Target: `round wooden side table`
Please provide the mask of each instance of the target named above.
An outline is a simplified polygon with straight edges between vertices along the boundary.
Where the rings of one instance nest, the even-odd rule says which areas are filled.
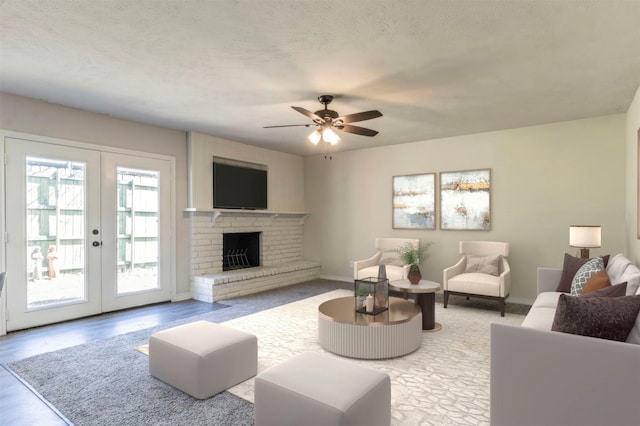
[[[435,292],[440,289],[440,285],[434,281],[422,280],[417,284],[412,284],[407,280],[390,281],[389,285],[390,289],[402,292],[406,294],[416,294],[416,304],[421,307],[422,315],[422,330],[437,331],[442,328],[441,324],[435,322]]]

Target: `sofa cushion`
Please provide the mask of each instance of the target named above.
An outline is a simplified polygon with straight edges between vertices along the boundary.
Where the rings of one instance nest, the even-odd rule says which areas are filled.
[[[551,331],[555,331],[618,341],[626,341],[635,323],[640,311],[640,296],[606,297],[576,297],[562,294],[559,298]]]
[[[631,261],[621,254],[617,254],[611,258],[606,268],[608,274],[613,285],[622,282],[624,282],[619,279],[622,275],[627,267],[627,266],[632,265]]]
[[[558,299],[561,293],[562,292],[543,292],[538,295],[531,308],[546,307],[555,309],[557,306]]]
[[[636,265],[630,264],[625,269],[622,275],[617,278],[616,283],[621,282],[627,282],[627,295],[633,295],[637,294],[640,286],[640,269]]]
[[[483,273],[495,276],[499,276],[499,270],[500,254],[495,256],[466,256],[466,262],[465,273]]]
[[[599,271],[604,269],[604,264],[601,258],[597,258],[591,259],[582,266],[580,268],[576,273],[572,281],[571,286],[571,295],[575,296],[579,296],[583,288],[586,283],[593,275]]]
[[[627,283],[619,283],[621,284],[611,285],[602,289],[586,294],[581,294],[581,297],[620,297],[626,295]]]
[[[552,325],[554,321],[556,309],[554,305],[554,307],[543,307],[531,308],[521,325],[523,327],[531,328],[539,330],[547,331],[551,330]],[[559,296],[564,293],[548,293],[551,294],[555,294]]]
[[[602,269],[589,278],[585,284],[580,294],[581,296],[612,286],[608,276],[606,270]]]
[[[634,325],[632,329],[627,338],[626,342],[638,345],[640,345],[640,314],[638,314]]]

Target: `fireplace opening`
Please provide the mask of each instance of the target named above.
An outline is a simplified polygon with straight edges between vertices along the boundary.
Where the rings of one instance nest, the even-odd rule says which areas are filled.
[[[223,271],[227,271],[260,266],[260,232],[245,232],[241,233],[223,233]]]

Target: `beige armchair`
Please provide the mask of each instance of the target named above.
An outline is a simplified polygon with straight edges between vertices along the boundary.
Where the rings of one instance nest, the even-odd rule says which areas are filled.
[[[354,263],[354,279],[363,279],[369,277],[378,277],[379,265],[384,264],[386,271],[386,275],[389,282],[401,280],[406,280],[409,270],[409,265],[405,265],[400,258],[398,250],[408,244],[415,246],[419,245],[419,239],[387,238],[375,238],[375,244],[376,254],[367,259],[356,261]]]
[[[509,296],[511,272],[506,258],[509,254],[509,243],[485,241],[459,241],[459,252],[464,255],[456,264],[443,270],[444,309],[446,308],[450,294],[471,297],[475,297],[498,300],[501,316],[505,316],[505,300]]]

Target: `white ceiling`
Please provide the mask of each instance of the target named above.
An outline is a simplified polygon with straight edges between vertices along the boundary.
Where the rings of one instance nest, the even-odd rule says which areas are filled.
[[[305,139],[310,129],[303,127],[266,129],[262,126],[309,123],[309,119],[289,107],[295,105],[314,111],[322,107],[315,99],[321,94],[337,95],[330,107],[343,115],[378,108],[384,117],[354,124],[381,132],[372,138],[343,133],[338,150],[350,150],[626,112],[640,81],[640,0],[400,1],[366,0],[335,1],[165,0],[0,0],[0,91],[169,128],[195,131],[294,154],[309,155],[323,152]]]

